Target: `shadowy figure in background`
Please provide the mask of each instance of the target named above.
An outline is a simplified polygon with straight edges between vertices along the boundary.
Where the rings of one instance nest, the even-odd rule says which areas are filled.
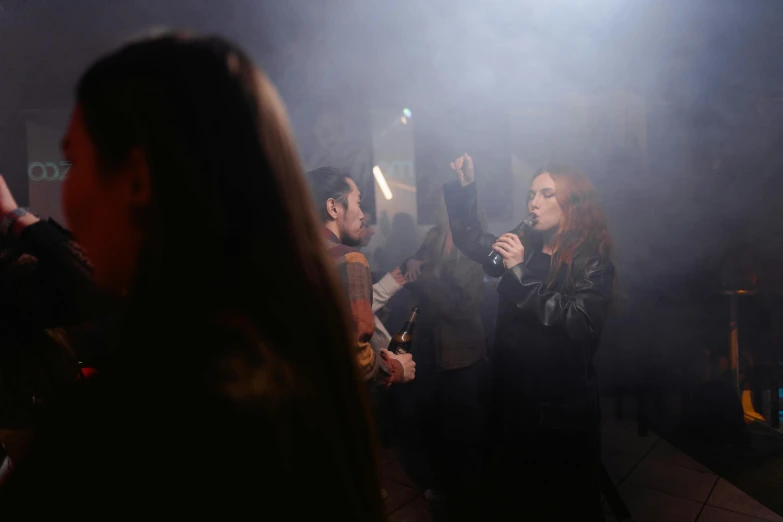
[[[384,272],[391,272],[395,267],[399,266],[401,260],[407,259],[415,254],[419,246],[419,236],[417,227],[414,219],[409,213],[396,213],[392,219],[391,226],[388,235],[384,234],[386,238],[386,242],[384,246],[376,255],[375,259],[378,269]],[[381,224],[382,233],[384,232],[383,221]]]
[[[485,339],[481,316],[481,306],[484,274],[481,265],[471,260],[454,245],[444,198],[441,190],[435,226],[430,229],[415,256],[404,264],[406,276],[412,281],[405,287],[417,299],[420,312],[414,339],[415,356],[427,370],[426,376],[420,376],[420,385],[401,399],[412,402],[404,408],[411,413],[423,443],[424,456],[431,469],[432,477],[425,495],[428,500],[445,502],[446,520],[461,520],[470,513],[469,505],[475,498],[480,470],[479,434],[481,423],[481,410],[479,404],[479,389],[485,357]]]
[[[372,291],[372,308],[375,329],[370,342],[374,352],[380,354],[388,349],[392,336],[385,327],[382,316],[388,316],[386,306],[405,286],[411,280],[405,278],[399,265],[392,271],[385,274],[376,271],[372,275],[373,282]],[[374,385],[370,390],[370,397],[373,404],[373,410],[380,443],[385,448],[390,448],[389,413],[390,409],[388,393]],[[366,247],[370,242],[375,232],[374,228],[366,218],[363,222],[361,234],[361,246]],[[382,492],[385,499],[388,494],[384,488]],[[411,361],[414,367],[416,362]]]

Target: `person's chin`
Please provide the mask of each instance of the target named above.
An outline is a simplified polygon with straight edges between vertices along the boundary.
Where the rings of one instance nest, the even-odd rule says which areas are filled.
[[[361,238],[354,238],[346,235],[346,236],[341,237],[341,241],[343,244],[347,246],[356,248],[361,247],[361,242],[362,244]]]
[[[535,228],[534,229],[535,231],[541,234],[545,234],[552,231],[555,227],[549,226],[545,224],[537,224]]]

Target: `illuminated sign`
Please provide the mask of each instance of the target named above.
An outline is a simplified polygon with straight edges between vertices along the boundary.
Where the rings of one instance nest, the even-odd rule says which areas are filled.
[[[413,161],[389,161],[379,160],[378,165],[386,176],[390,179],[398,180],[410,183],[415,183],[414,166]]]
[[[60,161],[59,164],[54,162],[31,162],[28,166],[28,177],[31,182],[46,182],[63,181],[66,177],[68,172],[71,167],[70,163],[66,161]]]

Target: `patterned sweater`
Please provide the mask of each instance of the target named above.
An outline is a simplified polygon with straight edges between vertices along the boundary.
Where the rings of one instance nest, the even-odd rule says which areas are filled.
[[[356,358],[360,373],[366,381],[379,381],[387,385],[401,381],[403,376],[403,369],[399,361],[389,359],[389,364],[383,360],[378,351],[374,351],[371,341],[374,331],[374,314],[372,309],[373,289],[370,267],[364,255],[356,250],[341,243],[335,234],[324,227],[323,232],[328,252],[334,263],[348,301],[353,321],[356,346]]]

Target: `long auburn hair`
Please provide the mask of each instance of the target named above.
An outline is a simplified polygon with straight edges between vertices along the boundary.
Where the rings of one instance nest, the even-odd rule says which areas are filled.
[[[227,346],[199,341],[199,331],[226,312],[238,314],[253,334],[243,354],[241,374],[261,375],[263,390],[274,392],[234,405],[255,418],[269,418],[271,447],[265,449],[269,462],[259,462],[254,472],[307,495],[318,490],[328,504],[315,506],[306,499],[293,510],[338,510],[347,521],[383,520],[380,479],[364,384],[359,380],[352,349],[351,324],[334,271],[326,253],[283,105],[274,87],[241,50],[223,39],[168,36],[133,43],[96,62],[82,77],[76,93],[88,133],[95,145],[104,177],[126,162],[133,150],[142,149],[148,162],[152,188],[152,203],[139,218],[145,238],[134,281],[130,287],[118,353],[136,369],[149,356],[176,369],[173,378],[204,369],[191,361],[212,361],[224,355]]]
[[[553,164],[535,171],[532,180],[547,172],[552,178],[555,184],[556,199],[560,206],[563,214],[563,219],[560,227],[554,238],[554,253],[547,283],[550,288],[562,268],[566,267],[566,285],[573,285],[575,276],[573,264],[575,258],[584,258],[584,263],[588,262],[589,258],[597,256],[603,261],[613,261],[615,254],[614,243],[608,229],[607,221],[593,185],[586,176],[577,170],[567,166]],[[540,248],[541,239],[540,235],[532,235],[532,242],[536,242]]]

